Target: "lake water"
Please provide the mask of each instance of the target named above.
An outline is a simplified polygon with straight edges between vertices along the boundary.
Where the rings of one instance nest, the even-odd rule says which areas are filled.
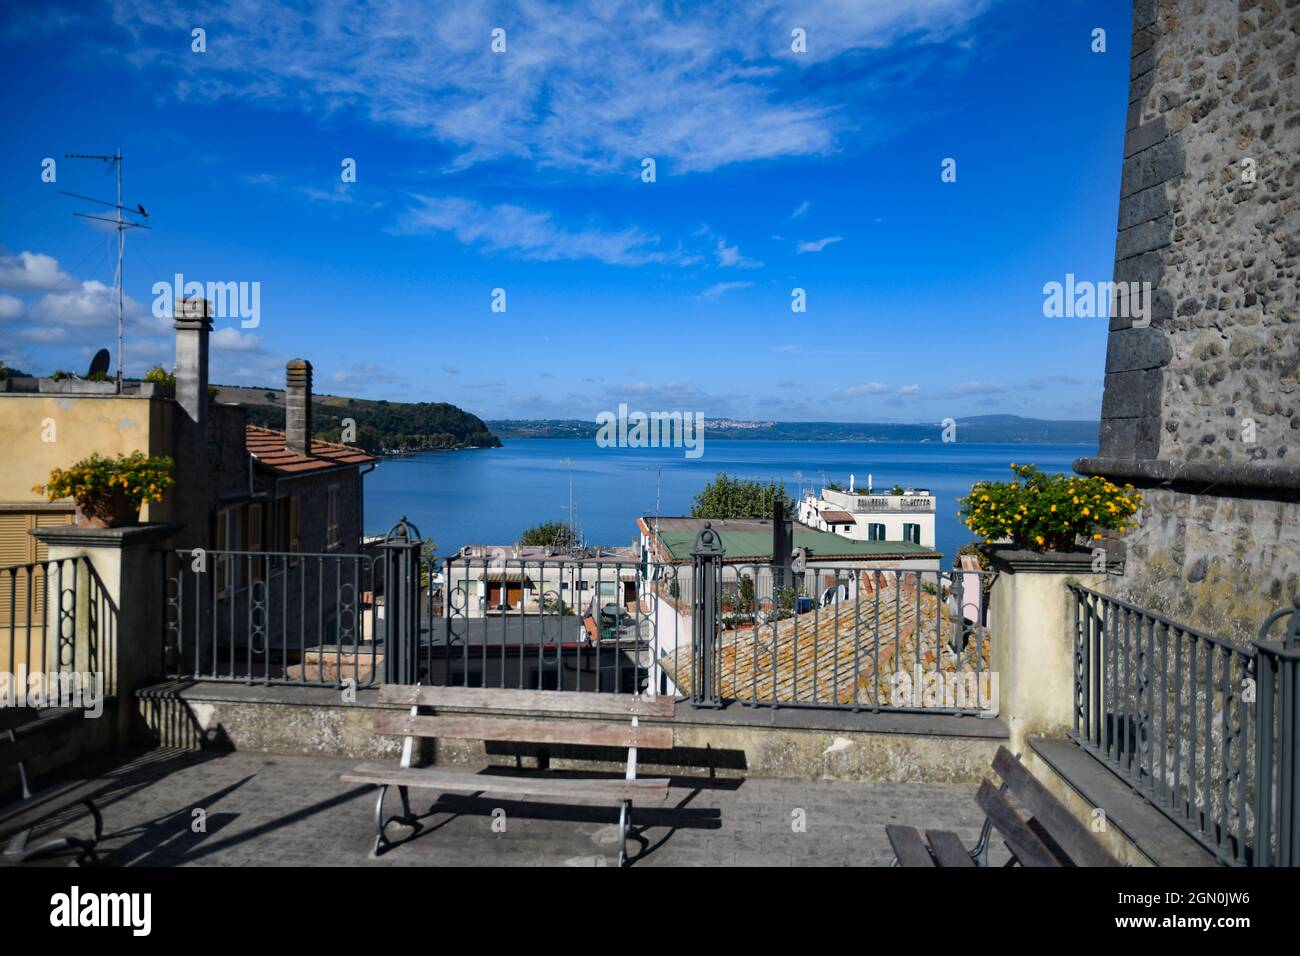
[[[567,519],[570,474],[577,521],[589,544],[624,545],[636,539],[635,518],[655,513],[658,492],[660,515],[688,515],[692,498],[718,471],[745,478],[783,481],[793,497],[798,495],[798,472],[805,486],[824,477],[846,485],[851,472],[863,487],[870,472],[877,490],[894,486],[926,488],[938,496],[936,545],[948,558],[972,537],[956,516],[956,496],[966,494],[974,481],[1011,479],[1009,463],[1032,463],[1050,472],[1070,472],[1074,459],[1096,455],[1097,446],[954,443],[719,441],[707,443],[702,459],[685,459],[682,449],[623,449],[598,447],[593,440],[523,439],[504,441],[504,448],[420,454],[385,460],[365,478],[365,522],[367,534],[382,534],[403,514],[438,544],[438,554],[447,556],[465,544],[509,545],[527,528],[544,521]]]

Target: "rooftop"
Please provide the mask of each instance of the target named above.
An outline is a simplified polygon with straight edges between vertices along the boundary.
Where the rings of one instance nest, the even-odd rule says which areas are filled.
[[[688,561],[696,539],[707,520],[721,537],[726,561],[757,560],[770,561],[773,554],[773,523],[771,519],[700,519],[687,517],[660,517],[646,516],[638,521],[644,533],[651,534],[657,522],[660,545],[666,559],[672,561]],[[936,550],[908,542],[851,540],[812,528],[799,522],[793,522],[794,536],[793,547],[806,549],[809,560],[881,558],[916,559],[942,557]]]
[[[336,468],[342,466],[366,464],[380,460],[355,446],[324,441],[313,438],[311,442],[311,455],[305,456],[287,449],[285,432],[247,424],[245,431],[246,450],[262,465],[284,474],[294,474]]]

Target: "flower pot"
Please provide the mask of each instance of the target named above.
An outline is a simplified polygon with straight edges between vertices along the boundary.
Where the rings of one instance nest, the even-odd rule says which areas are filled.
[[[125,492],[117,489],[106,495],[87,500],[77,499],[74,524],[81,527],[104,528],[130,527],[139,524],[139,506],[131,503]]]

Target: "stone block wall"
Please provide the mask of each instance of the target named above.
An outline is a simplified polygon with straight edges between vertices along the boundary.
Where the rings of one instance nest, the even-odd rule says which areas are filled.
[[[1108,343],[1099,458],[1078,462],[1078,470],[1138,484],[1146,497],[1138,530],[1130,536],[1126,590],[1168,613],[1201,614],[1200,625],[1231,625],[1241,631],[1295,593],[1300,570],[1300,195],[1300,0],[1135,0],[1130,87],[1116,246],[1115,281],[1151,282],[1150,324],[1112,317]]]
[[[1150,282],[1155,290],[1150,328],[1133,328],[1130,318],[1113,318],[1108,354],[1101,457],[1224,462],[1285,461],[1300,456],[1300,102],[1300,4],[1294,0],[1139,0],[1135,2],[1130,94],[1116,249],[1115,281]],[[1255,421],[1255,441],[1242,440],[1243,420]]]

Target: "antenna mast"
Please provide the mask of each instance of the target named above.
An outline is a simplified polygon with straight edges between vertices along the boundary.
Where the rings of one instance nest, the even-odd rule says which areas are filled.
[[[116,380],[117,390],[121,394],[123,373],[124,295],[123,291],[124,237],[127,228],[150,228],[142,224],[123,219],[122,188],[122,175],[123,158],[120,146],[114,155],[92,154],[65,154],[65,158],[88,159],[116,163],[117,203],[113,203],[61,190],[66,195],[114,208],[116,212],[115,219],[81,213],[73,213],[78,216],[109,222],[115,225],[118,238],[118,251],[116,277],[118,307],[117,330]],[[149,215],[141,204],[133,212],[146,219]]]

